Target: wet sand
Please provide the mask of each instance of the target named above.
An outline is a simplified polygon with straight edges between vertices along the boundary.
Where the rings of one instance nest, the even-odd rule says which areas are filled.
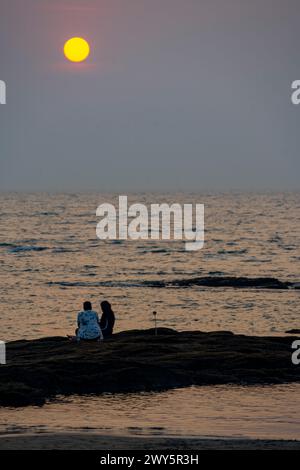
[[[269,440],[235,439],[217,439],[162,437],[135,437],[113,436],[106,436],[94,434],[75,434],[62,433],[52,434],[44,433],[42,434],[36,434],[4,435],[0,436],[0,450],[104,450],[108,451],[121,450],[142,450],[146,451],[157,450],[174,450],[178,451],[197,450],[195,451],[206,450],[300,450],[300,441]]]

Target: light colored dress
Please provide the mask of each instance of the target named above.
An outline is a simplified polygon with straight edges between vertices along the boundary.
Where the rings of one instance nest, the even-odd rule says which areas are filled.
[[[97,312],[90,310],[85,311],[81,311],[78,315],[78,319],[77,317],[78,324],[77,339],[87,340],[98,339],[96,338],[103,339],[102,331],[99,325],[99,318]]]

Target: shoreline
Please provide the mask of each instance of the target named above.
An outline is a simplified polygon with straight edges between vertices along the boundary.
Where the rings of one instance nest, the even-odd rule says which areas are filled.
[[[119,436],[110,436],[97,434],[75,433],[63,433],[15,434],[10,434],[0,435],[0,450],[96,450],[100,451],[131,450],[142,450],[146,451],[151,450],[221,450],[300,450],[300,441],[288,440],[244,439],[240,438],[180,437],[145,437],[135,436],[131,437]]]

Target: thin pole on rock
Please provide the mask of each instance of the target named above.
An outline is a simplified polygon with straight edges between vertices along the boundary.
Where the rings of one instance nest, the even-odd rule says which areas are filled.
[[[155,336],[157,336],[157,312],[155,311],[153,311],[154,322],[155,328]]]

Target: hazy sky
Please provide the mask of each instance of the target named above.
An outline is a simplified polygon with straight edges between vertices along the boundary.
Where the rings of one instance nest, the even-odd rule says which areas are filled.
[[[110,191],[151,190],[298,189],[300,174],[299,141],[300,108],[291,104],[290,87],[293,80],[300,79],[299,24],[300,0],[148,0],[0,0],[0,78],[7,82],[7,105],[0,105],[0,190],[87,190]],[[91,56],[85,64],[72,64],[65,60],[62,51],[64,41],[73,36],[83,36],[91,43]]]

